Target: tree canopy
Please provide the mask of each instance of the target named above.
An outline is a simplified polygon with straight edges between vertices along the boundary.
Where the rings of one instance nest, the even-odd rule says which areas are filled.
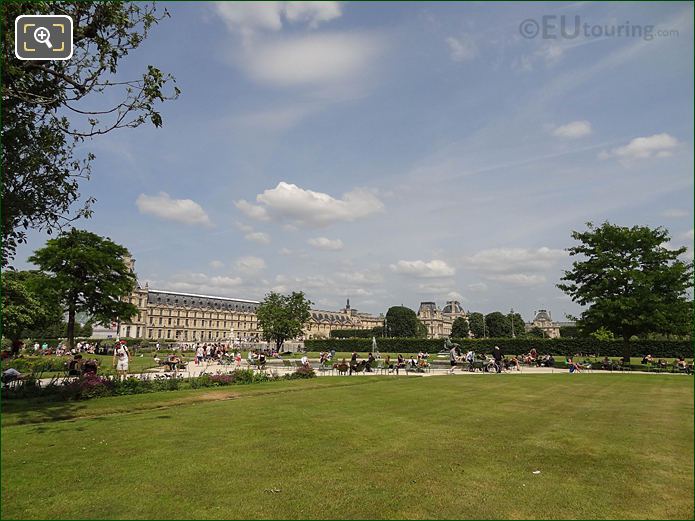
[[[97,323],[107,323],[117,320],[128,320],[137,314],[137,308],[128,302],[124,302],[120,299],[131,294],[136,284],[136,278],[126,263],[129,253],[126,248],[108,239],[87,231],[72,229],[48,241],[46,246],[36,251],[29,259],[50,277],[47,283],[56,296],[64,312],[68,313],[67,330],[68,345],[73,348],[75,335],[75,317],[78,312],[83,312],[93,317]]]
[[[280,351],[285,341],[300,336],[311,316],[310,311],[311,302],[305,296],[303,292],[293,292],[289,295],[284,295],[274,292],[269,292],[256,310],[258,322],[265,340],[275,342],[277,351]]]
[[[1,3],[3,56],[2,79],[2,245],[1,266],[7,265],[14,255],[17,245],[26,241],[26,230],[32,228],[54,233],[76,219],[91,215],[92,198],[87,197],[81,207],[71,212],[72,207],[80,198],[80,183],[90,177],[93,154],[84,151],[83,141],[119,128],[133,128],[149,121],[158,128],[163,123],[158,107],[161,102],[179,97],[174,77],[149,64],[139,77],[123,78],[118,74],[123,58],[138,48],[154,25],[169,14],[157,12],[153,4],[117,1],[103,2],[76,2],[39,1],[34,2],[5,2]],[[74,53],[69,61],[21,61],[14,54],[15,17],[22,14],[67,14],[73,19]]]
[[[509,317],[498,311],[489,313],[485,316],[485,320],[487,331],[487,335],[490,337],[494,337],[498,338],[503,337],[511,337],[511,324]]]
[[[469,314],[469,318],[468,320],[470,329],[475,338],[482,338],[485,336],[486,330],[484,323],[484,315],[479,312],[473,312]]]
[[[394,306],[389,308],[386,314],[386,321],[387,335],[390,337],[427,337],[427,330],[417,317],[417,314],[411,309],[404,306]]]
[[[599,228],[587,222],[587,230],[582,232],[572,231],[572,238],[580,243],[568,249],[571,256],[577,257],[570,270],[566,270],[558,287],[571,296],[572,300],[587,308],[581,313],[578,324],[587,334],[603,328],[623,338],[625,345],[625,357],[630,355],[629,340],[631,336],[650,333],[679,334],[692,329],[692,303],[687,300],[687,290],[692,287],[693,264],[679,260],[686,248],[669,249],[670,236],[666,229],[643,226],[624,227],[605,222]]]
[[[451,337],[456,338],[468,338],[469,332],[470,330],[468,320],[463,317],[457,317],[452,324]]]

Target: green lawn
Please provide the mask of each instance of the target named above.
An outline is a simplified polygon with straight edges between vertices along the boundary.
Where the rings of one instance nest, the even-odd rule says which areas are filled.
[[[85,402],[44,405],[27,402],[4,402],[2,420],[2,518],[306,518],[478,518],[693,518],[693,380],[687,376],[647,375],[548,375],[331,378],[100,399]]]

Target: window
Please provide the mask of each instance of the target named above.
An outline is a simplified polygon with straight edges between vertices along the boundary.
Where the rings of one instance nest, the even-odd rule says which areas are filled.
[[[167,325],[171,326],[172,324],[172,319],[170,318],[168,318],[168,323]]]
[[[160,325],[161,327],[162,323],[162,319],[160,316],[158,320],[158,325]]]

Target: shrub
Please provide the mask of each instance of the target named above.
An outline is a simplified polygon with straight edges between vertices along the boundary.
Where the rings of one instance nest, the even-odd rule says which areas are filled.
[[[316,377],[316,374],[312,368],[301,367],[297,369],[292,373],[288,373],[283,376],[283,378],[288,380],[313,378]]]
[[[551,354],[555,356],[573,356],[577,354],[595,354],[601,356],[622,356],[623,344],[621,340],[602,341],[590,337],[588,338],[564,338],[554,339],[516,338],[453,339],[454,342],[460,344],[462,351],[490,352],[496,344],[506,354],[517,354],[529,352],[533,347],[541,354]],[[670,358],[680,356],[693,357],[693,344],[689,341],[677,341],[640,339],[630,342],[633,356],[643,356],[649,353],[656,357]],[[444,339],[390,338],[381,338],[376,341],[381,353],[415,353],[421,351],[436,353],[444,349]],[[305,340],[305,348],[310,351],[329,351],[333,350],[345,352],[368,352],[372,350],[371,339],[351,338],[349,339],[337,339]]]

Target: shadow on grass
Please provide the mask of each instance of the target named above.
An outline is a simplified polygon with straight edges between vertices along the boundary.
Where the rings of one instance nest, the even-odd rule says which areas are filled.
[[[11,418],[11,422],[3,423],[3,425],[9,424],[18,425],[41,423],[74,419],[80,416],[79,412],[86,407],[83,403],[72,401],[21,400],[14,401],[10,400],[5,400],[2,405],[2,411],[5,419]],[[43,432],[41,429],[36,432]]]

